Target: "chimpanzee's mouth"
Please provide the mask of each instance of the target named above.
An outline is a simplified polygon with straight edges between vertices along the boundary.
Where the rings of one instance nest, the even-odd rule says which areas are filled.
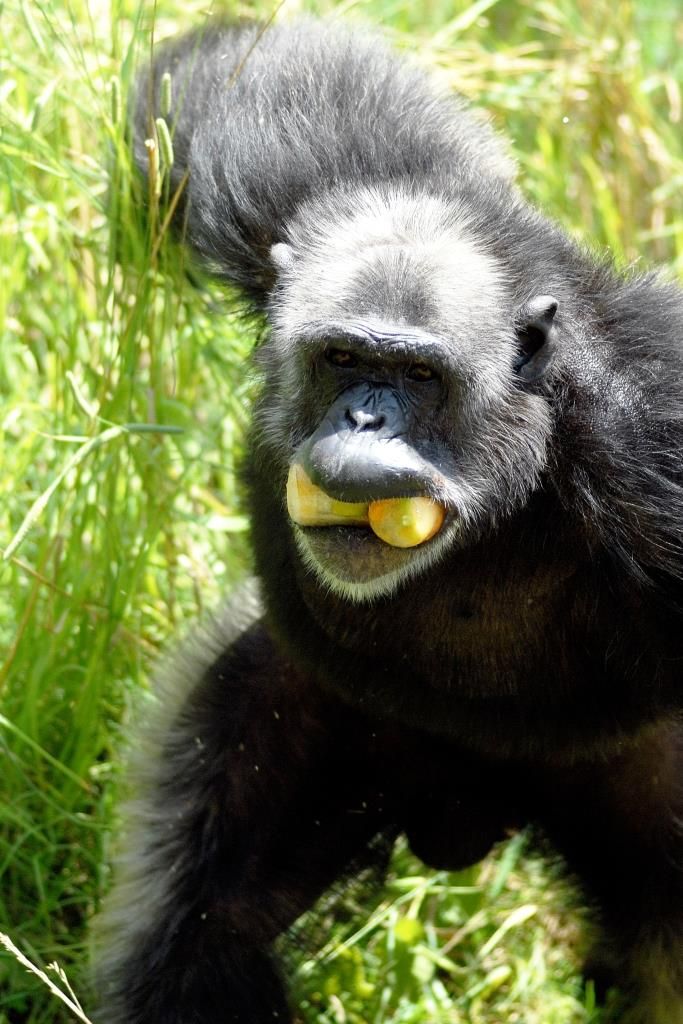
[[[365,546],[363,542],[348,532],[351,527],[369,527],[375,537],[392,548],[404,549],[417,547],[434,537],[442,527],[446,516],[446,509],[428,496],[399,497],[365,502],[348,502],[335,499],[313,483],[301,465],[293,464],[290,468],[287,485],[287,502],[290,518],[300,527],[319,529],[341,528],[345,531],[344,537],[351,548],[355,545]],[[334,543],[338,546],[339,538]]]

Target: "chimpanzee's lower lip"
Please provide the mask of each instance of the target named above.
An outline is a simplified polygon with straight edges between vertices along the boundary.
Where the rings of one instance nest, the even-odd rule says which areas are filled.
[[[380,540],[367,526],[296,527],[297,532],[303,544],[300,543],[305,559],[317,564],[323,571],[331,574],[337,579],[352,583],[368,582],[399,570],[408,564],[415,555],[416,548],[395,548]]]
[[[294,527],[299,549],[305,564],[322,576],[350,584],[370,584],[384,577],[402,578],[411,565],[430,553],[455,517],[449,513],[441,530],[432,538],[417,546],[406,548],[394,547],[381,540],[366,526],[356,526]]]

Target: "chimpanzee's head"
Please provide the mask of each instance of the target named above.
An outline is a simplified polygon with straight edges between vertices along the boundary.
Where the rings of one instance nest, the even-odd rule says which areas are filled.
[[[551,412],[542,383],[553,357],[557,302],[541,290],[520,301],[512,293],[503,265],[484,248],[464,212],[457,216],[438,199],[414,201],[406,190],[383,195],[365,190],[343,217],[328,206],[305,212],[306,233],[293,226],[288,241],[274,246],[271,255],[279,279],[271,301],[272,337],[263,350],[267,394],[261,408],[263,443],[276,453],[284,475],[278,480],[285,509],[284,477],[288,478],[286,506],[301,557],[324,584],[346,599],[363,601],[391,592],[400,581],[427,568],[453,548],[462,546],[526,502],[545,464]]]

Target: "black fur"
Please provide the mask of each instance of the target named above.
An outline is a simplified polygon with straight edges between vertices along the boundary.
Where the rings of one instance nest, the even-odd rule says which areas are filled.
[[[679,290],[651,275],[622,275],[582,251],[523,201],[512,180],[510,163],[491,130],[376,43],[337,27],[300,22],[266,31],[212,26],[167,48],[139,89],[135,147],[142,169],[162,72],[171,69],[173,85],[174,188],[189,170],[181,211],[188,241],[199,256],[267,312],[273,332],[259,354],[265,380],[255,412],[247,470],[256,567],[263,597],[238,601],[214,640],[181,671],[142,773],[126,854],[107,919],[110,937],[100,965],[105,1024],[251,1024],[290,1019],[285,995],[269,953],[273,941],[338,877],[358,870],[401,831],[428,864],[456,868],[479,859],[507,827],[536,821],[563,854],[598,910],[604,938],[595,960],[612,965],[639,1024],[683,1024],[682,551],[683,299]],[[355,527],[294,531],[283,500],[289,465],[307,458],[327,490],[344,500],[377,497],[395,472],[398,492],[414,493],[415,479],[449,510],[442,533],[416,550],[393,550]],[[383,467],[365,446],[363,468],[336,455],[358,441],[357,423],[343,396],[355,394],[393,424],[380,449],[393,453]],[[330,440],[336,458],[317,462],[312,439]],[[430,384],[416,383],[407,371],[418,364],[436,373]],[[393,463],[407,451],[418,477]],[[341,344],[353,370],[332,365]]]

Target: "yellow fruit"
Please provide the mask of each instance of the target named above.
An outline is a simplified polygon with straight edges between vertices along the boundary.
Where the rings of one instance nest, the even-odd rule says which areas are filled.
[[[354,525],[368,525],[368,503],[353,503],[340,501],[331,497],[313,483],[301,465],[295,464],[290,467],[287,484],[287,504],[289,515],[294,522],[302,526]]]
[[[433,537],[442,526],[445,516],[445,509],[430,498],[422,497],[388,499],[376,501],[369,504],[345,502],[334,499],[313,483],[301,465],[295,464],[290,467],[287,484],[287,506],[290,517],[297,524],[304,527],[343,525],[370,526],[376,536],[389,545],[402,548],[414,547]]]
[[[441,527],[445,518],[445,509],[430,498],[422,497],[379,500],[370,504],[368,514],[370,527],[378,537],[389,545],[402,548],[409,548],[423,543],[435,535]]]

